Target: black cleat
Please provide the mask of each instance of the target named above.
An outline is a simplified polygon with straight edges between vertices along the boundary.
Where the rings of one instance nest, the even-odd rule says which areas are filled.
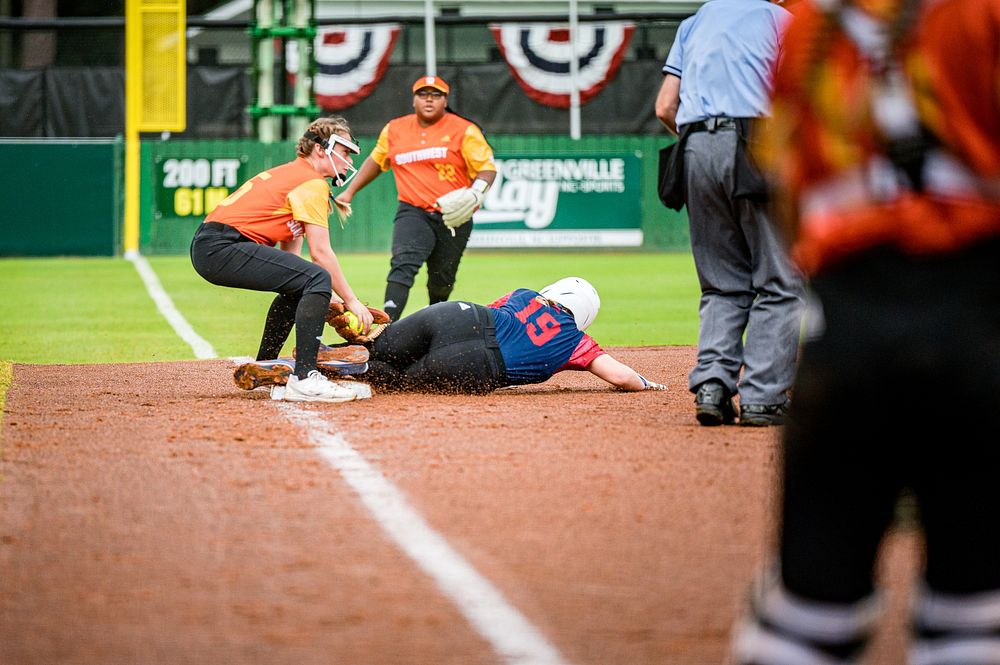
[[[770,405],[752,404],[741,405],[740,410],[740,425],[747,426],[775,426],[784,425],[790,404],[790,400],[786,398],[784,402],[777,404]]]
[[[702,426],[715,426],[723,424],[733,424],[737,416],[732,402],[732,397],[721,382],[717,380],[708,380],[699,386],[695,396],[696,418]]]

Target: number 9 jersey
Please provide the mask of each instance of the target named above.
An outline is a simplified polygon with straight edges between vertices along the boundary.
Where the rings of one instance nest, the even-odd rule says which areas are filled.
[[[539,292],[528,289],[518,289],[488,305],[494,316],[497,340],[506,366],[508,384],[515,385],[543,382],[559,371],[570,370],[586,370],[594,359],[605,353],[593,338],[578,329],[572,314],[560,306],[551,306]]]

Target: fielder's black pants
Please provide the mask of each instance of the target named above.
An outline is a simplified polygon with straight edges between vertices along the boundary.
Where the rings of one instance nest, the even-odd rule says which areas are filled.
[[[430,392],[470,393],[487,393],[506,384],[506,368],[496,339],[493,315],[489,309],[480,305],[457,301],[431,305],[389,325],[370,347],[369,369],[364,378],[382,390],[416,390]]]
[[[391,267],[387,277],[384,308],[394,321],[400,318],[408,299],[409,292],[422,265],[426,262],[428,274],[427,288],[430,304],[446,301],[453,290],[459,265],[472,231],[472,221],[455,228],[455,235],[444,225],[440,213],[427,211],[400,201],[393,226]]]
[[[898,495],[906,488],[915,496],[926,541],[926,585],[935,592],[962,595],[1000,589],[1000,451],[995,422],[1000,411],[1000,242],[996,242],[949,257],[907,258],[889,250],[875,251],[816,276],[811,285],[822,303],[825,332],[803,346],[788,425],[784,428],[784,487],[780,574],[787,589],[803,599],[849,604],[870,595],[877,548],[892,520]]]
[[[239,233],[235,228],[221,223],[208,222],[201,225],[193,238],[190,250],[192,264],[199,275],[216,285],[260,291],[270,291],[278,294],[270,306],[257,356],[258,361],[277,358],[294,325],[296,329],[296,375],[304,379],[309,371],[316,369],[316,358],[332,291],[331,277],[324,268],[285,251],[257,243]]]

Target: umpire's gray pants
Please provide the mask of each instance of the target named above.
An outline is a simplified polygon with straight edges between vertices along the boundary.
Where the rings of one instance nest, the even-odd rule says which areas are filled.
[[[701,383],[713,378],[721,381],[732,394],[739,393],[741,404],[781,404],[793,382],[803,296],[803,279],[789,260],[768,220],[764,206],[733,197],[737,133],[732,127],[710,132],[706,131],[690,134],[684,155],[688,213],[693,256],[701,288],[697,363],[689,376],[689,387],[693,393]]]

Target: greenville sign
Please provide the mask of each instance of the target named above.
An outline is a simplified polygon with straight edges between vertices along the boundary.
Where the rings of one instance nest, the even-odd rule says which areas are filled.
[[[622,153],[589,157],[552,155],[509,157],[497,160],[498,176],[473,220],[475,226],[469,247],[617,247],[640,246],[642,242],[640,199],[640,159],[636,154]]]

